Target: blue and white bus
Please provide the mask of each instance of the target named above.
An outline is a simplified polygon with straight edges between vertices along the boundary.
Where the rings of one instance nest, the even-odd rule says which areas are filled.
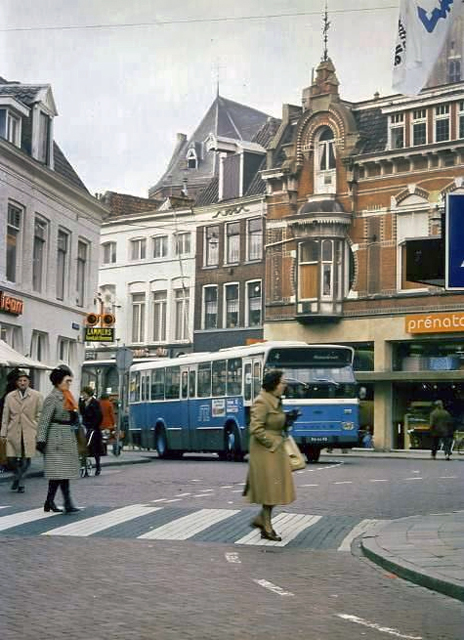
[[[331,345],[309,345],[303,342],[288,342],[264,342],[246,346],[223,349],[213,353],[195,353],[172,359],[160,359],[132,365],[129,376],[129,419],[132,442],[142,447],[156,449],[161,458],[181,456],[185,452],[217,452],[222,459],[241,460],[248,447],[248,430],[250,407],[260,390],[264,368],[282,368],[288,384],[283,403],[285,410],[298,408],[301,414],[293,425],[292,434],[310,461],[317,461],[323,447],[351,448],[357,444],[359,423],[356,387],[352,364],[354,352],[350,347]]]

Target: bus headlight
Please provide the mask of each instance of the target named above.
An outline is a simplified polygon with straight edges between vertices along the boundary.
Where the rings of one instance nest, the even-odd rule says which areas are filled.
[[[342,429],[347,430],[353,430],[354,428],[354,423],[352,422],[343,422],[341,423]]]

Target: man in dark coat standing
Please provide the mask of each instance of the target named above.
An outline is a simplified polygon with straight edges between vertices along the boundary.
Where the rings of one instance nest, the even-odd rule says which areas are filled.
[[[450,460],[453,437],[453,420],[451,414],[445,409],[441,400],[438,400],[434,402],[435,408],[430,415],[430,434],[432,438],[431,457],[435,459],[441,440],[443,443],[443,449],[447,460]]]
[[[99,403],[94,396],[94,390],[88,386],[83,388],[81,394],[80,411],[83,423],[86,429],[86,433],[88,446],[88,455],[95,457],[96,467],[96,475],[100,475],[101,469],[100,458],[103,452],[103,448],[102,435],[100,427],[103,418],[101,409]]]

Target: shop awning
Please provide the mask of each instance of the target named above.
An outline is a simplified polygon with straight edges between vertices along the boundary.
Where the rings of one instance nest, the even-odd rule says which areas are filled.
[[[412,372],[408,371],[393,371],[355,372],[356,381],[365,383],[386,381],[397,382],[419,382],[442,381],[464,381],[464,370],[436,370],[416,371]]]
[[[1,339],[0,341],[0,366],[16,367],[28,369],[49,369],[53,368],[46,365],[21,354],[14,349]]]

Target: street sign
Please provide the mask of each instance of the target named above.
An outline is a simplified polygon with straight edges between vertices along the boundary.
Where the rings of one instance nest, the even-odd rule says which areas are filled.
[[[133,353],[131,349],[126,347],[122,347],[117,350],[116,355],[116,363],[119,373],[123,373],[127,371],[132,363],[133,359]]]
[[[448,290],[464,290],[464,194],[449,194],[447,198],[446,219],[446,250],[445,265],[446,269],[445,280],[445,288]]]
[[[84,340],[87,342],[114,342],[114,328],[98,327],[86,327],[85,332]]]

